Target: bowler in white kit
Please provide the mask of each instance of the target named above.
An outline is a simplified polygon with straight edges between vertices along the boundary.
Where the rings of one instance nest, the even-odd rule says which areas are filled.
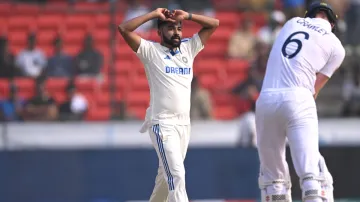
[[[291,183],[288,166],[285,156],[286,141],[288,141],[296,173],[299,176],[303,202],[333,202],[333,179],[327,168],[325,161],[319,151],[318,141],[319,137],[317,112],[315,100],[319,92],[333,74],[343,62],[345,55],[345,51],[340,41],[333,33],[337,18],[332,9],[327,3],[316,2],[310,5],[304,18],[298,17],[290,19],[281,30],[273,46],[268,60],[266,72],[261,92],[256,103],[256,125],[258,149],[260,160],[259,186],[261,190],[262,202],[292,202],[291,191]]]
[[[128,44],[137,55],[144,65],[150,89],[150,105],[146,112],[146,116],[145,121],[140,131],[143,133],[149,131],[150,137],[159,159],[159,166],[154,189],[149,202],[189,202],[185,184],[185,173],[184,162],[190,138],[190,106],[191,84],[193,76],[193,65],[194,59],[199,52],[203,49],[206,42],[214,32],[219,25],[219,21],[216,19],[179,10],[170,11],[163,8],[158,8],[156,10],[123,23],[118,28],[120,33]],[[157,43],[143,39],[133,31],[141,25],[152,19],[157,19],[158,33],[161,39],[161,43]],[[190,38],[182,39],[182,21],[189,20],[196,22],[202,26],[201,30]]]

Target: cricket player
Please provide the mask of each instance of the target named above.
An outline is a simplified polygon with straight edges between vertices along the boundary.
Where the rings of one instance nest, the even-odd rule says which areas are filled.
[[[150,105],[146,112],[146,116],[145,121],[140,131],[143,133],[149,130],[149,134],[159,159],[159,167],[154,189],[149,202],[189,202],[185,185],[185,169],[183,164],[187,151],[190,135],[190,104],[191,84],[193,76],[193,62],[195,57],[204,47],[207,41],[219,25],[219,20],[201,15],[193,14],[180,10],[169,11],[163,8],[159,8],[151,12],[123,23],[118,28],[120,33],[128,44],[141,60],[144,65],[150,89]],[[157,19],[158,30],[158,34],[161,39],[160,43],[151,42],[142,38],[133,32],[136,28],[152,19]],[[201,25],[202,29],[191,38],[182,39],[182,21],[187,20],[193,21]]]
[[[318,121],[315,100],[319,92],[333,74],[343,62],[345,55],[345,51],[340,41],[332,32],[335,28],[337,17],[328,3],[315,2],[311,4],[306,13],[305,18],[297,17],[290,19],[283,27],[273,45],[269,58],[261,92],[256,104],[256,124],[258,149],[260,160],[260,166],[259,185],[263,202],[287,202],[292,201],[291,194],[291,183],[288,166],[285,157],[286,138],[288,142],[296,173],[299,177],[302,191],[302,201],[307,202],[333,202],[333,180],[319,151],[318,140]]]

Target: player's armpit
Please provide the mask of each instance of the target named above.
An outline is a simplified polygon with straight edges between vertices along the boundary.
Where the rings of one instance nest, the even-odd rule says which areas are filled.
[[[316,76],[315,88],[315,92],[314,97],[316,99],[318,94],[320,91],[325,85],[328,82],[329,78],[329,77],[321,73],[318,73]]]

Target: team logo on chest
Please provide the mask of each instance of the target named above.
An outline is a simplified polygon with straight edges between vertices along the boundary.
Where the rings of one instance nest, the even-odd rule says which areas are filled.
[[[183,56],[182,58],[181,58],[184,63],[187,64],[188,63],[188,59],[187,58]]]

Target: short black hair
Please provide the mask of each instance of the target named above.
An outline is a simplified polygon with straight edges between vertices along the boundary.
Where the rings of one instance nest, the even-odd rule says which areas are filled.
[[[159,30],[161,26],[166,24],[170,22],[168,21],[164,21],[159,18],[157,20],[157,27]],[[179,23],[182,25],[182,24],[181,20]]]

